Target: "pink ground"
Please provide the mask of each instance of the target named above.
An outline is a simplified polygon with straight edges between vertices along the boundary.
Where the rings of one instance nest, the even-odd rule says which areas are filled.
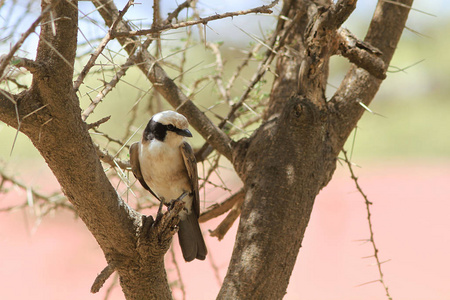
[[[362,187],[373,203],[372,208],[375,237],[381,260],[391,260],[382,265],[386,282],[392,297],[397,299],[450,299],[450,162],[437,165],[409,164],[390,166],[366,166],[362,169],[356,168]],[[98,272],[105,266],[105,260],[95,241],[80,220],[75,220],[69,212],[46,217],[37,229],[33,231],[34,220],[21,210],[13,213],[0,213],[0,299],[66,299],[103,299],[106,289],[95,295],[89,293],[90,286]],[[329,185],[318,196],[285,299],[367,299],[386,299],[383,287],[377,282],[359,286],[379,278],[373,258],[362,258],[374,254],[370,244],[360,241],[369,237],[364,203],[348,176],[346,169],[340,167]],[[187,264],[179,259],[179,248],[175,244],[188,300],[214,299],[225,274],[234,241],[236,225],[221,243],[212,237],[206,239],[210,254],[205,262],[197,261]],[[110,299],[123,299],[120,288],[116,286]],[[15,200],[0,194],[0,207]],[[213,229],[218,221],[202,224],[202,229]],[[168,275],[176,279],[176,271],[169,265]],[[180,289],[174,288],[174,297],[182,299]],[[217,278],[212,268],[211,259],[219,269]],[[166,261],[171,262],[171,257],[168,253]]]

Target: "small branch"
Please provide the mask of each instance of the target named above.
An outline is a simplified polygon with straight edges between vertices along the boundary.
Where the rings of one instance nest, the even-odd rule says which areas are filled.
[[[124,170],[132,168],[131,167],[129,161],[124,161],[114,157],[113,156],[109,154],[107,150],[102,150],[98,145],[94,144],[98,156],[101,161],[108,164],[112,167],[114,168],[118,167]]]
[[[182,294],[182,299],[185,300],[186,298],[186,292],[182,276],[176,257],[173,245],[170,249],[170,252],[173,264],[174,264],[175,268],[178,278],[179,289],[181,290]]]
[[[354,10],[356,7],[357,0],[338,0],[337,3],[331,6],[332,12],[331,16],[333,23],[332,21],[332,26],[336,29],[340,27],[348,18]]]
[[[151,28],[154,28],[160,25],[161,21],[160,10],[160,0],[153,0],[153,20]],[[157,32],[153,34],[152,35],[152,39],[156,40],[157,44],[155,55],[158,58],[162,56],[161,32]]]
[[[91,288],[90,292],[93,293],[97,293],[101,288],[109,277],[114,273],[115,269],[115,264],[113,263],[111,263],[106,266],[96,278]]]
[[[216,82],[217,86],[222,97],[227,103],[230,103],[230,93],[226,89],[223,82],[223,77],[224,65],[220,50],[219,49],[220,44],[219,46],[217,43],[213,43],[207,42],[206,46],[211,49],[216,57],[216,69],[217,73],[213,78]]]
[[[120,70],[116,73],[110,82],[106,83],[104,88],[100,91],[96,97],[87,108],[83,111],[82,116],[83,121],[85,121],[93,112],[96,107],[103,99],[117,84],[120,80],[126,73],[127,70],[133,65],[134,65],[134,56],[130,56],[124,64],[120,66]]]
[[[91,129],[95,128],[104,123],[110,120],[111,116],[106,116],[108,117],[105,117],[93,123],[88,124],[87,127],[88,130]]]
[[[349,30],[341,27],[338,31],[338,36],[339,44],[338,53],[345,57],[352,63],[364,69],[377,78],[382,79],[386,79],[386,66],[384,62],[380,56],[382,55],[381,51],[367,43],[358,39]]]
[[[183,9],[188,8],[189,8],[193,0],[187,0],[178,6],[173,12],[169,13],[167,18],[164,22],[163,24],[167,24],[171,23],[173,19],[177,19],[179,14]]]
[[[217,203],[211,206],[205,211],[200,215],[199,220],[200,223],[203,223],[219,216],[225,213],[231,209],[232,209],[235,204],[243,201],[245,194],[244,190],[240,188],[240,190],[228,198],[224,201],[222,203],[218,204]]]
[[[75,209],[67,201],[66,203],[66,198],[60,193],[54,193],[51,195],[45,195],[36,191],[32,188],[10,176],[6,175],[0,168],[0,175],[1,181],[0,190],[0,194],[2,193],[1,188],[5,182],[9,182],[27,192],[27,197],[26,201],[22,204],[14,206],[4,208],[0,209],[0,212],[5,212],[17,209],[21,209],[27,206],[32,206],[37,200],[41,200],[45,203],[50,204],[50,209],[54,209],[58,207],[66,208],[73,211]]]
[[[236,219],[240,216],[241,212],[241,207],[243,203],[245,198],[243,194],[242,197],[238,198],[237,202],[235,203],[230,211],[223,221],[221,222],[215,230],[211,231],[210,235],[213,237],[218,237],[219,241],[223,239],[223,238],[234,223]]]
[[[115,37],[128,37],[133,36],[146,35],[161,32],[166,30],[175,29],[201,24],[206,25],[208,22],[216,20],[243,15],[255,13],[262,13],[271,14],[272,12],[271,8],[277,4],[279,0],[274,0],[271,4],[258,7],[251,9],[241,11],[222,13],[224,14],[218,14],[204,18],[200,18],[197,20],[182,22],[174,24],[169,23],[169,24],[158,26],[154,26],[153,28],[134,31],[116,32],[112,35]]]
[[[129,0],[122,11],[119,11],[118,17],[114,21],[108,32],[94,52],[90,57],[89,61],[86,64],[76,80],[73,87],[75,91],[77,91],[92,67],[94,66],[95,62],[101,53],[102,53],[109,41],[114,38],[110,35],[116,28],[119,23],[122,19],[125,14],[132,5],[134,5],[134,0]]]
[[[17,57],[12,57],[11,61],[10,62],[11,65],[17,68],[24,68],[31,72],[31,73],[35,73],[39,71],[42,67],[41,64],[37,63],[36,61],[25,58]]]
[[[378,254],[379,250],[376,246],[375,242],[371,216],[370,205],[373,205],[368,199],[367,195],[363,191],[359,184],[358,179],[355,175],[352,168],[352,164],[349,160],[346,151],[342,149],[342,153],[344,154],[344,160],[348,167],[351,175],[351,177],[355,184],[358,191],[361,195],[364,198],[367,212],[367,216],[370,234],[370,241],[373,247],[374,254],[373,255],[376,260],[376,263],[378,268],[378,272],[380,277],[377,281],[380,281],[384,288],[387,296],[389,300],[393,300],[389,293],[388,287],[384,281],[384,278],[381,266],[382,263],[379,258]]]
[[[109,142],[107,143],[114,143],[118,145],[122,148],[123,147],[129,148],[129,146],[124,144],[127,144],[118,139],[112,137],[105,133],[101,131],[96,128],[93,128],[93,131],[103,137]]]
[[[300,20],[301,14],[298,14],[290,23],[284,30],[280,37],[280,32],[277,31],[273,34],[269,44],[269,48],[266,50],[265,57],[260,63],[257,70],[254,74],[249,85],[240,98],[237,102],[232,105],[227,117],[223,119],[219,125],[219,128],[224,128],[228,122],[233,122],[237,118],[236,114],[240,107],[244,104],[245,100],[249,97],[250,93],[258,82],[262,79],[267,70],[269,69],[272,62],[279,50],[285,45],[285,41],[289,34],[291,30],[296,24]]]
[[[152,82],[153,86],[170,104],[174,108],[187,117],[190,123],[205,139],[208,143],[212,144],[217,151],[225,156],[228,160],[232,161],[232,148],[231,146],[232,140],[211,121],[179,88],[159,64],[157,60],[151,55],[145,47],[139,46],[139,50],[136,54],[136,64],[145,75],[150,82]],[[117,15],[118,11],[113,2],[105,0],[98,0],[93,3],[98,9],[107,24],[111,24],[111,16]],[[119,41],[130,56],[135,52],[127,46],[131,40],[127,39],[119,38]],[[121,27],[131,31],[130,26],[122,21]],[[135,38],[133,38],[134,43],[139,41]]]
[[[26,31],[22,34],[20,38],[12,48],[8,54],[4,56],[0,63],[0,81],[2,81],[4,76],[3,75],[5,68],[7,67],[14,55],[19,49],[31,33],[33,33],[43,18],[44,15],[52,9],[55,4],[56,6],[59,1],[54,1],[53,3],[49,5],[43,10],[39,16]]]

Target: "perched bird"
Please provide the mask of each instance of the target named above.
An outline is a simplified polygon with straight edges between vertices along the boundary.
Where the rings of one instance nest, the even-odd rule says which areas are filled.
[[[184,195],[182,199],[185,203],[184,209],[179,214],[180,219],[178,236],[184,259],[188,262],[196,258],[201,260],[205,259],[207,252],[206,246],[198,223],[199,213],[199,203],[198,176],[196,160],[192,148],[184,138],[193,136],[188,129],[189,123],[183,115],[173,111],[164,111],[154,115],[147,124],[140,142],[133,143],[130,148],[130,162],[134,176],[139,180],[143,187],[155,196],[161,203],[158,213],[159,215],[163,204],[169,204],[172,200],[177,199]]]

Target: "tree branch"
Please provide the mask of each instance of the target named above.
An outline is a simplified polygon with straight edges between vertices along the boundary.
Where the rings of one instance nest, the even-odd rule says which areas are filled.
[[[271,4],[258,7],[242,11],[230,12],[215,15],[203,18],[200,18],[197,20],[182,22],[174,24],[170,23],[163,25],[155,26],[150,29],[146,29],[134,31],[130,30],[131,31],[115,32],[113,33],[113,37],[127,37],[151,34],[161,32],[166,30],[183,28],[195,25],[200,24],[206,25],[208,22],[221,19],[243,15],[257,13],[262,13],[271,14],[272,12],[271,8],[277,4],[279,0],[274,0]]]
[[[97,154],[100,160],[114,168],[118,167],[124,170],[129,169],[130,169],[131,165],[130,165],[129,161],[124,161],[113,156],[109,154],[107,150],[103,150],[97,145],[93,145],[96,149]]]
[[[336,29],[340,27],[348,18],[349,17],[356,7],[357,0],[338,0],[336,4],[332,4],[331,8],[332,24],[331,24],[334,29]]]
[[[191,4],[194,0],[187,0],[178,6],[173,12],[169,13],[167,18],[164,22],[164,25],[167,24],[171,23],[173,19],[177,19],[179,14],[183,9],[188,8],[189,8]]]
[[[21,36],[19,40],[16,43],[11,49],[9,53],[6,56],[2,57],[2,59],[0,63],[0,80],[1,82],[3,78],[3,74],[5,69],[14,55],[20,48],[25,41],[31,33],[33,33],[38,25],[39,25],[45,14],[49,12],[59,1],[54,1],[53,3],[49,5],[43,10],[39,16],[31,25]]]
[[[338,53],[347,58],[350,62],[355,64],[359,67],[364,69],[374,76],[379,79],[386,79],[386,66],[384,62],[381,58],[381,51],[377,49],[369,44],[363,41],[357,39],[349,30],[341,27],[338,31],[338,35],[339,43]]]
[[[197,106],[184,94],[167,74],[159,64],[157,60],[149,53],[145,47],[141,47],[136,54],[136,63],[141,70],[152,83],[155,89],[178,111],[183,114],[188,118],[190,123],[203,137],[210,144],[220,153],[224,155],[227,159],[232,160],[231,139],[207,118],[205,114],[199,110]],[[112,17],[118,15],[118,10],[113,2],[106,0],[96,0],[94,3],[108,26],[111,26]],[[133,47],[129,46],[131,41],[133,43],[138,43],[138,39],[124,38],[119,38],[118,40],[129,54],[133,54]],[[119,28],[124,31],[131,31],[130,27],[126,23],[122,21]]]
[[[237,197],[236,201],[228,214],[225,218],[214,230],[209,233],[213,237],[217,237],[219,241],[222,240],[228,231],[232,226],[241,213],[241,208],[244,201],[245,195],[242,191],[242,194],[238,195],[241,197]]]
[[[82,112],[82,119],[85,121],[98,105],[110,91],[112,91],[114,87],[118,84],[121,79],[126,73],[129,68],[134,65],[135,56],[130,56],[125,63],[121,65],[119,71],[115,73],[112,79],[108,82],[104,84],[104,88],[99,92],[95,98],[86,109]]]
[[[42,65],[33,60],[25,58],[17,57],[12,57],[11,61],[10,62],[11,65],[17,68],[23,68],[27,69],[31,73],[35,73],[42,70]]]
[[[328,103],[331,110],[336,112],[331,120],[333,124],[332,127],[336,134],[334,143],[335,145],[334,150],[337,156],[344,143],[363,113],[364,109],[360,102],[367,106],[369,105],[378,90],[382,80],[372,75],[367,71],[357,66],[352,66],[336,92]],[[364,41],[368,44],[382,52],[380,57],[383,61],[386,68],[391,60],[404,28],[413,0],[401,0],[394,4],[381,0],[378,3],[367,34]],[[378,62],[373,64],[379,66]],[[377,74],[381,75],[379,71]]]
[[[211,206],[205,211],[200,215],[199,220],[200,223],[206,222],[223,214],[232,209],[234,205],[238,202],[242,201],[245,195],[244,189],[240,189],[239,191],[232,195],[220,204],[215,204]]]
[[[10,126],[17,128],[19,123],[17,107],[17,96],[10,93],[4,90],[0,89],[0,120],[4,122]]]
[[[77,78],[74,83],[74,90],[77,91],[90,70],[94,65],[97,58],[102,53],[109,41],[113,39],[111,33],[116,29],[117,25],[122,19],[125,14],[134,2],[133,0],[129,0],[122,11],[120,11],[118,16],[117,16],[105,37],[102,40],[94,52],[90,57],[89,60],[84,67]]]
[[[36,57],[36,63],[45,66],[46,72],[39,72],[33,75],[33,85],[38,83],[44,104],[51,104],[58,99],[57,95],[66,94],[68,84],[73,85],[73,69],[76,53],[77,46],[78,20],[78,10],[74,0],[62,1],[58,0],[42,1],[41,6],[42,6],[43,16]],[[47,78],[44,84],[39,84],[43,78]],[[78,106],[78,100],[73,98],[71,99]],[[58,73],[58,77],[53,75]]]
[[[97,293],[101,288],[109,277],[114,273],[115,269],[115,265],[112,261],[112,263],[107,265],[100,273],[96,278],[91,288],[91,293]]]

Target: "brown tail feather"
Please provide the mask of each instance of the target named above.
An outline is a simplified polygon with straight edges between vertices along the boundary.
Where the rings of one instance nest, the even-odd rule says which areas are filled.
[[[206,246],[201,231],[197,218],[194,213],[190,213],[185,220],[180,221],[179,226],[179,231],[178,233],[179,241],[185,261],[189,262],[195,259],[204,260],[206,256],[207,252]]]

